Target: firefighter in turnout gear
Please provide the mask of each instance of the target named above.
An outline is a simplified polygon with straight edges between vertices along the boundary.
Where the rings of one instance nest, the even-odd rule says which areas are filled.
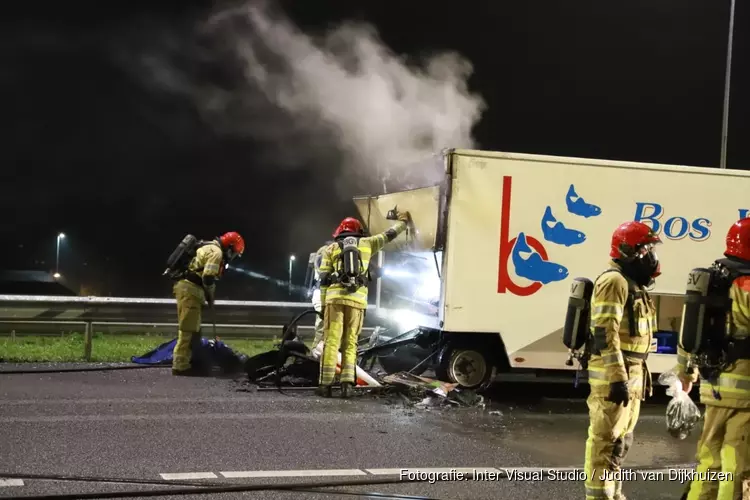
[[[237,232],[229,232],[212,241],[196,244],[195,254],[173,288],[174,295],[176,299],[179,325],[178,338],[173,351],[173,375],[200,375],[200,370],[192,361],[192,355],[200,346],[200,336],[202,309],[203,304],[207,303],[209,307],[213,307],[216,283],[222,274],[225,265],[242,255],[246,246],[243,239]]]
[[[320,278],[320,266],[322,262],[323,250],[333,242],[329,241],[318,249],[315,255],[313,264],[315,285],[312,295],[312,304],[317,314],[314,328],[315,332],[312,344],[312,356],[318,358],[322,355],[323,349],[324,326],[323,317],[323,305],[321,301]]]
[[[726,280],[726,286],[715,291],[732,300],[720,312],[720,320],[715,323],[717,329],[711,332],[703,331],[702,338],[710,338],[718,332],[720,349],[724,359],[716,363],[707,364],[712,370],[697,370],[702,364],[698,358],[702,353],[700,348],[690,354],[685,349],[690,339],[685,339],[686,324],[682,325],[681,340],[678,350],[678,362],[676,371],[682,380],[684,390],[689,393],[693,383],[702,378],[700,386],[700,400],[706,407],[702,433],[697,446],[697,460],[696,475],[681,499],[694,500],[742,500],[742,482],[750,473],[750,274],[750,218],[744,218],[735,223],[729,230],[726,239],[725,260],[718,260],[715,264],[723,265],[724,269],[733,268],[738,270]],[[684,320],[694,325],[700,322],[700,317],[689,317],[686,308]],[[715,477],[717,472],[723,472],[725,477]]]
[[[633,441],[633,433],[638,420],[641,401],[652,394],[650,374],[645,363],[657,325],[655,306],[646,289],[660,273],[660,265],[653,247],[662,241],[646,224],[632,221],[620,225],[614,232],[611,240],[610,267],[595,280],[591,303],[590,336],[586,348],[590,357],[587,362],[590,392],[587,402],[590,420],[585,450],[585,494],[587,500],[625,500],[621,481],[610,480],[603,474],[619,471]]]
[[[331,388],[335,375],[339,349],[342,347],[341,376],[342,397],[349,397],[355,378],[357,344],[368,302],[368,272],[370,261],[374,255],[406,229],[409,213],[405,212],[397,215],[398,222],[383,233],[365,238],[361,223],[357,219],[349,218],[344,219],[333,234],[334,242],[323,250],[320,268],[321,302],[324,306],[324,346],[317,394],[326,397],[331,397]]]

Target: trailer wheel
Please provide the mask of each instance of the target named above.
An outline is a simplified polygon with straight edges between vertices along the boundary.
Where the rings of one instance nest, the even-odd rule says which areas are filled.
[[[451,382],[456,383],[465,388],[470,389],[478,388],[488,382],[492,373],[492,365],[481,352],[471,349],[463,349],[454,347],[449,344],[445,349],[442,356],[440,356],[440,363],[437,367],[436,372],[438,379]]]

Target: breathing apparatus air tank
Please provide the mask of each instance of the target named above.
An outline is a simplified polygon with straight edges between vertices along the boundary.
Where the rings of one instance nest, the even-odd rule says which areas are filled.
[[[571,285],[563,333],[563,343],[569,350],[576,351],[583,347],[587,340],[589,335],[590,313],[590,302],[593,291],[594,285],[592,281],[584,277],[579,277],[574,279]]]
[[[162,274],[174,279],[181,277],[188,266],[193,257],[195,257],[197,248],[201,246],[201,242],[196,237],[191,234],[187,234],[178,245],[167,260],[167,267]]]
[[[689,273],[686,288],[682,316],[679,343],[688,354],[699,354],[705,350],[712,336],[711,330],[716,327],[724,328],[723,320],[720,325],[712,325],[715,314],[711,314],[709,307],[709,295],[713,273],[710,269],[702,268],[694,268]]]

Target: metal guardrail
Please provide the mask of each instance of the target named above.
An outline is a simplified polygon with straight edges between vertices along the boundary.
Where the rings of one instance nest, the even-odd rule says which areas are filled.
[[[60,336],[61,326],[80,327],[85,327],[86,323],[82,321],[10,321],[0,320],[0,338],[7,336],[13,337],[20,336]],[[238,324],[217,324],[216,328],[220,337],[225,338],[258,339],[267,339],[279,336],[283,333],[284,325]],[[168,328],[172,332],[176,333],[178,327],[176,323],[105,322],[100,323],[92,322],[91,325],[93,333],[109,333],[129,335],[135,333],[151,333],[155,330],[162,333]],[[314,333],[314,326],[310,325],[297,326],[299,336],[303,339],[312,338]],[[211,326],[204,325],[204,332],[213,333]],[[373,327],[364,327],[361,331],[366,332],[374,331]]]
[[[134,298],[30,296],[16,295],[0,295],[0,321],[77,321],[87,323],[112,323],[121,322],[160,323],[177,323],[177,308],[175,299]],[[215,303],[213,312],[204,306],[203,322],[214,321],[218,324],[284,324],[301,312],[312,307],[309,303],[293,302],[224,301],[220,300]],[[302,324],[313,324],[313,318],[305,318]]]
[[[146,298],[46,296],[0,295],[0,324],[11,325],[74,325],[83,326],[84,339],[84,359],[91,360],[94,326],[121,326],[130,327],[139,325],[152,327],[169,326],[177,330],[176,299]],[[313,307],[310,303],[296,302],[230,301],[216,300],[213,313],[205,307],[202,320],[204,329],[214,321],[218,329],[268,330],[277,329],[280,334],[283,326],[299,313]],[[307,330],[313,328],[315,316],[309,315],[299,323],[299,328]],[[273,330],[270,335],[277,334]]]

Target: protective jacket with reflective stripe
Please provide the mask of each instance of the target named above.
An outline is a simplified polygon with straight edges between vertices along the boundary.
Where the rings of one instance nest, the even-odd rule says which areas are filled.
[[[319,268],[321,284],[321,302],[325,305],[337,303],[361,309],[366,309],[368,301],[368,288],[366,284],[359,287],[355,292],[350,292],[340,283],[324,284],[328,277],[336,271],[340,265],[342,251],[337,241],[323,249],[321,263]],[[386,244],[393,240],[406,229],[406,224],[400,220],[394,226],[382,233],[369,237],[363,237],[359,239],[358,246],[362,267],[367,271],[372,256],[382,249]]]
[[[650,380],[645,365],[645,359],[651,348],[652,340],[657,328],[656,310],[653,301],[643,287],[639,287],[621,273],[619,265],[612,260],[609,267],[612,271],[604,273],[596,280],[591,301],[591,334],[590,347],[592,354],[588,364],[589,383],[592,393],[605,395],[609,392],[609,383],[627,381],[632,394],[641,399],[645,398],[647,388],[650,394]],[[631,335],[630,321],[627,304],[631,291],[633,295],[633,304],[634,336]]]
[[[203,290],[213,298],[215,291],[215,280],[219,278],[221,274],[221,268],[223,257],[223,253],[220,245],[217,241],[213,241],[198,248],[195,256],[191,261],[188,267],[189,272],[201,278],[204,283],[202,287],[195,283],[186,279],[180,280],[193,285],[197,289]],[[210,282],[210,285],[206,285],[205,282]]]
[[[731,408],[750,408],[750,359],[739,359],[720,374],[717,380],[703,380],[700,384],[700,399],[703,404]],[[727,318],[727,327],[733,338],[747,338],[750,334],[750,276],[743,276],[734,280],[729,291],[729,296],[732,301],[731,316]],[[678,346],[677,365],[676,369],[677,373],[690,379],[694,382],[698,381],[699,375],[697,369],[691,365],[691,356]]]

